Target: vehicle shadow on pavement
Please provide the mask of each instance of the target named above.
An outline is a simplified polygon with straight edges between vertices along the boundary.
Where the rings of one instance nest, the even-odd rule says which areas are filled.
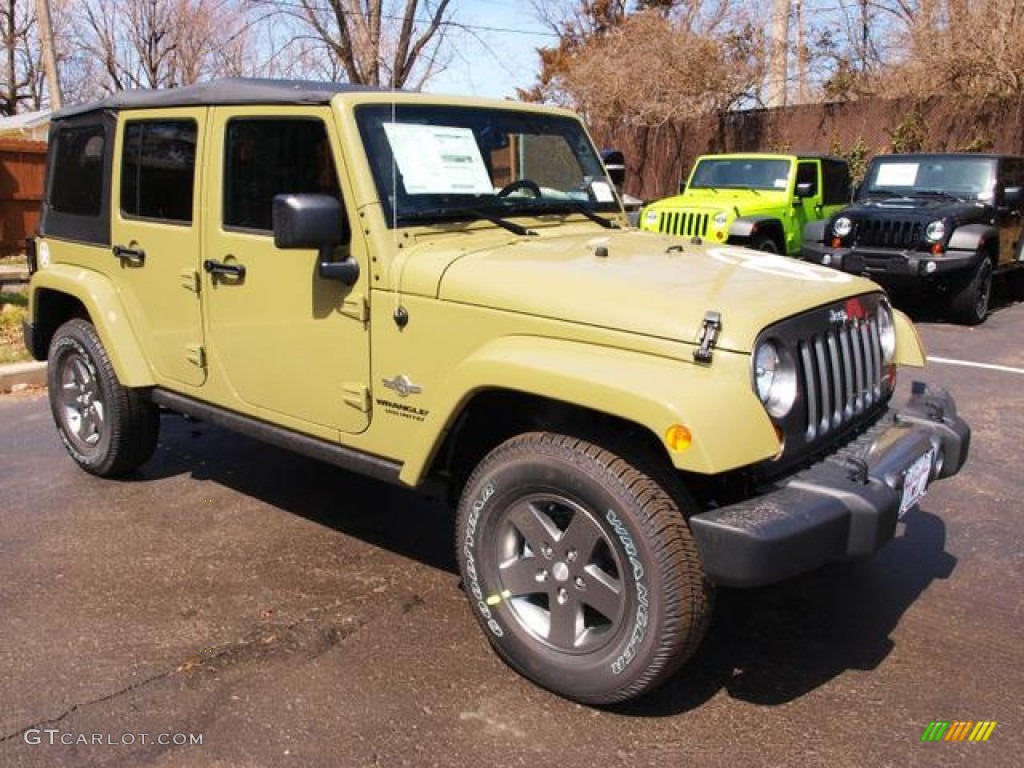
[[[904,530],[871,560],[826,568],[779,585],[751,590],[719,589],[713,621],[697,653],[672,680],[645,697],[611,708],[617,714],[640,717],[667,717],[699,707],[723,690],[734,698],[769,707],[794,700],[849,670],[872,670],[882,663],[895,645],[890,636],[904,614],[933,581],[950,577],[957,559],[945,551],[946,528],[942,518],[921,509],[907,514]],[[455,574],[453,511],[442,503],[428,501],[415,492],[389,485],[208,425],[169,415],[162,418],[160,449],[135,479],[142,482],[182,474],[217,483],[237,493],[440,570]]]
[[[454,554],[454,513],[442,503],[434,502],[411,490],[377,481],[217,427],[166,413],[161,420],[161,442],[153,459],[133,478],[140,482],[187,473],[197,480],[208,480],[255,499],[373,545],[451,573],[458,572]]]
[[[954,324],[948,317],[940,300],[924,295],[917,294],[907,291],[892,293],[891,298],[895,307],[908,315],[914,323]],[[998,314],[1022,302],[1024,298],[1017,296],[1006,280],[997,278],[994,282],[989,308],[989,316]]]
[[[871,670],[879,666],[895,646],[891,634],[906,611],[935,580],[949,578],[958,560],[945,551],[946,527],[941,517],[916,509],[907,514],[905,531],[887,545],[871,560],[827,568],[776,586],[752,590],[719,590],[714,620],[703,643],[689,663],[662,688],[641,699],[615,708],[618,713],[635,716],[672,716],[700,706],[722,690],[735,699],[769,707],[793,701],[849,670]]]

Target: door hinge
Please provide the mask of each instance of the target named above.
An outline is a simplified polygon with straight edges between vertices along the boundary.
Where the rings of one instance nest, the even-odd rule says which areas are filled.
[[[188,345],[186,348],[186,356],[188,361],[199,368],[206,368],[205,348],[201,345]]]
[[[344,397],[344,401],[347,405],[351,406],[364,413],[369,413],[371,408],[370,392],[368,387],[360,383],[347,383],[343,385]]]
[[[348,296],[344,299],[343,304],[339,311],[344,315],[355,319],[361,322],[365,322],[369,320],[369,309],[367,300],[363,294],[353,293]]]
[[[200,290],[200,277],[198,271],[194,270],[185,270],[180,273],[181,285],[190,291],[198,294]]]

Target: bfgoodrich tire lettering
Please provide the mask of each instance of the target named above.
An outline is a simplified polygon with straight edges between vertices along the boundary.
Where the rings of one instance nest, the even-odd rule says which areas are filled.
[[[701,639],[710,613],[712,594],[682,512],[664,488],[631,463],[598,445],[566,435],[531,433],[511,439],[491,452],[474,472],[462,494],[457,521],[457,556],[470,603],[492,645],[509,665],[537,683],[564,696],[591,704],[609,704],[642,694],[665,680],[690,656]]]
[[[136,390],[123,387],[118,380],[108,356],[93,326],[83,319],[72,319],[57,329],[50,345],[47,371],[49,402],[58,431],[70,455],[81,468],[94,475],[112,477],[123,475],[137,468],[151,456],[156,446],[159,424],[159,410]]]

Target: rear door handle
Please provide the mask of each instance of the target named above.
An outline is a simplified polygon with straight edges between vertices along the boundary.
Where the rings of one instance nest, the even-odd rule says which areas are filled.
[[[210,259],[206,259],[203,263],[204,270],[208,273],[214,276],[230,276],[238,280],[243,280],[246,273],[246,269],[244,265],[238,264],[230,264]]]
[[[112,251],[114,256],[123,262],[127,262],[134,266],[143,266],[145,259],[145,253],[143,249],[135,247],[129,247],[118,245],[114,245]]]

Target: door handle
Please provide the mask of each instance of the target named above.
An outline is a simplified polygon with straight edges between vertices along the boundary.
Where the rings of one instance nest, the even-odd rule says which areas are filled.
[[[114,256],[123,262],[127,262],[134,266],[143,266],[145,259],[145,253],[143,249],[135,247],[129,247],[118,245],[113,245],[112,252]]]
[[[214,276],[230,276],[240,281],[244,279],[246,272],[245,266],[240,264],[230,264],[210,259],[203,261],[203,267],[206,272]]]

